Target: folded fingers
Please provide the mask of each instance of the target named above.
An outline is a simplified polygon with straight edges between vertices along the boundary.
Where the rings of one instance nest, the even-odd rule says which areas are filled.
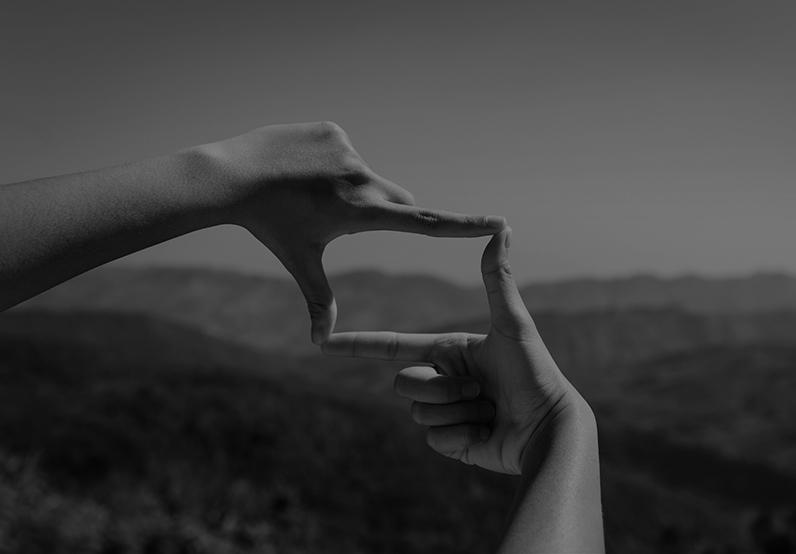
[[[434,368],[426,366],[413,366],[401,370],[396,377],[394,389],[399,395],[412,400],[411,412],[413,420],[417,423],[428,427],[427,442],[431,448],[440,453],[458,459],[462,460],[469,447],[488,440],[491,434],[491,423],[495,416],[495,409],[492,403],[480,397],[480,384],[471,377],[440,375]]]
[[[439,453],[469,463],[465,457],[469,448],[480,443],[487,441],[491,433],[490,427],[486,425],[460,424],[459,425],[439,426],[429,427],[426,437],[427,443],[431,448]]]
[[[490,423],[496,414],[493,405],[485,400],[472,400],[445,404],[434,404],[419,402],[412,402],[411,411],[413,420],[419,424],[429,426],[445,426],[466,423]]]
[[[469,377],[440,375],[434,368],[427,366],[411,366],[400,371],[394,382],[394,390],[398,395],[418,402],[434,404],[446,404],[459,401],[474,399],[480,394],[480,387],[477,381]]]

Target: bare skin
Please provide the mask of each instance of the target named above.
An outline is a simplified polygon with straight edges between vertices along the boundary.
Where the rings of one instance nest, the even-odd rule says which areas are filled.
[[[337,308],[321,262],[326,244],[342,235],[380,229],[409,232],[441,237],[472,237],[492,234],[506,225],[502,217],[471,216],[415,207],[411,193],[373,172],[353,148],[345,132],[333,122],[266,126],[227,140],[190,148],[172,155],[112,168],[0,186],[0,309],[6,309],[68,279],[104,263],[186,233],[225,223],[244,226],[276,255],[294,277],[306,299],[312,322],[311,337],[314,342],[322,343],[334,329]]]
[[[486,335],[462,333],[438,334],[404,334],[389,332],[357,332],[333,334],[322,348],[328,354],[400,360],[419,363],[402,370],[395,379],[395,392],[412,400],[412,416],[417,423],[428,427],[427,442],[437,453],[496,472],[521,475],[517,501],[499,551],[503,553],[603,553],[603,541],[596,422],[588,404],[564,377],[545,346],[521,298],[511,274],[508,259],[509,230],[496,234],[487,246],[482,259],[482,271],[491,311],[491,331]]]
[[[562,375],[541,340],[510,275],[507,256],[508,238],[504,218],[467,215],[417,208],[410,192],[374,173],[352,147],[345,133],[333,123],[267,126],[232,139],[190,148],[172,155],[123,166],[0,186],[0,309],[8,308],[80,273],[117,258],[194,230],[226,223],[244,226],[277,256],[294,277],[307,301],[312,323],[311,338],[328,353],[405,360],[420,363],[404,370],[396,377],[396,392],[413,400],[414,420],[429,427],[428,444],[442,454],[495,471],[522,475],[517,503],[500,552],[603,552],[597,453],[596,426],[588,405]],[[337,309],[321,261],[326,244],[341,235],[379,229],[452,237],[495,235],[485,251],[481,264],[492,314],[490,334],[409,335],[392,333],[333,333]]]

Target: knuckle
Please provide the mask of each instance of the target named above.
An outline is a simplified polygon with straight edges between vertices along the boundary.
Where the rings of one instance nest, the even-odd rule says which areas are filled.
[[[397,356],[399,347],[399,343],[397,334],[393,332],[390,335],[387,345],[387,354],[390,360],[394,360]]]
[[[483,273],[485,276],[506,277],[510,277],[512,274],[510,263],[506,260],[502,260],[495,265],[490,267],[485,267]]]
[[[312,318],[319,317],[324,315],[330,310],[331,302],[327,300],[311,299],[307,299],[307,306],[309,314]]]
[[[463,223],[468,226],[479,227],[486,227],[487,225],[485,216],[480,216],[468,215],[463,218]]]
[[[363,184],[371,179],[368,167],[360,157],[350,152],[343,152],[340,154],[339,167],[339,172],[343,178],[352,184],[357,185]]]
[[[433,212],[426,210],[419,210],[415,215],[416,220],[424,227],[431,229],[438,229],[442,224],[442,220],[439,215]]]
[[[431,361],[437,361],[446,358],[451,351],[459,347],[463,338],[468,334],[464,333],[447,333],[435,338],[429,353],[429,357]]]
[[[498,266],[495,271],[499,275],[502,277],[510,277],[512,274],[511,267],[509,262],[504,260],[504,261],[499,262]]]
[[[502,260],[497,266],[490,268],[485,268],[483,275],[486,287],[487,294],[502,293],[511,282],[512,278],[511,268],[508,262]]]
[[[332,121],[326,120],[324,121],[320,121],[314,124],[314,130],[320,138],[328,138],[340,136],[344,136],[344,132],[341,126]]]
[[[458,333],[453,333],[451,339],[454,347],[458,349],[466,349],[469,345],[472,337],[469,333],[463,332],[456,332]]]

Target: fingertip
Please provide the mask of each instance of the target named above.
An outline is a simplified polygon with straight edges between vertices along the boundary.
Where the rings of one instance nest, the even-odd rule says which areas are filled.
[[[507,227],[492,236],[484,250],[482,257],[482,272],[494,271],[507,256],[507,245],[510,235],[510,228]]]
[[[437,450],[437,440],[436,435],[437,435],[436,431],[434,427],[428,427],[425,436],[426,444],[434,450]]]
[[[404,369],[403,369],[397,373],[393,381],[393,391],[400,396],[403,396],[402,391],[402,381],[404,377]]]
[[[512,232],[511,227],[506,227],[496,234],[494,238],[495,242],[494,249],[494,255],[497,260],[502,261],[508,258],[508,249],[510,244],[511,234]]]
[[[486,226],[493,229],[497,230],[501,230],[507,227],[507,221],[505,217],[501,216],[487,216],[485,219]]]

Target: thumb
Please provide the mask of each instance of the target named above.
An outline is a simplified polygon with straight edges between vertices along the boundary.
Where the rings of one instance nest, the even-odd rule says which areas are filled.
[[[518,339],[525,338],[534,325],[522,299],[512,276],[508,258],[508,249],[511,232],[511,228],[506,228],[493,236],[484,251],[481,262],[481,268],[491,313],[491,322],[494,329],[506,336]]]
[[[337,315],[337,306],[322,264],[322,251],[307,256],[293,264],[288,268],[299,286],[306,300],[311,322],[311,339],[314,344],[321,344],[326,341],[334,329]]]

